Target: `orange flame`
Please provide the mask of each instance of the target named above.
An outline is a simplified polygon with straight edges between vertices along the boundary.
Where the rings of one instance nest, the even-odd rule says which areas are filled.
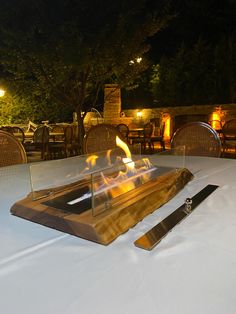
[[[92,184],[90,192],[78,198],[67,203],[71,205],[77,203],[86,198],[93,197],[93,208],[104,208],[104,197],[107,198],[106,204],[112,199],[134,189],[138,186],[148,181],[151,177],[151,172],[155,169],[152,165],[148,158],[143,158],[140,160],[134,162],[131,157],[131,153],[129,149],[127,144],[118,137],[116,137],[116,142],[118,147],[122,149],[125,153],[126,157],[123,158],[119,157],[117,158],[113,167],[104,168],[103,172],[96,170],[94,180],[91,181]],[[85,172],[95,168],[97,160],[100,157],[97,155],[89,155],[86,160],[87,165],[84,170]],[[113,166],[111,159],[111,154],[112,150],[108,150],[105,158],[110,166]],[[121,159],[123,163],[120,163]]]
[[[86,160],[87,165],[88,169],[91,169],[95,167],[96,163],[96,161],[99,157],[96,155],[90,155]]]
[[[126,157],[130,159],[131,161],[131,153],[128,147],[128,145],[117,136],[116,137],[116,145],[122,149],[125,153]]]
[[[109,193],[112,198],[116,197],[135,188],[136,187],[135,178],[133,181],[132,177],[140,173],[143,181],[148,180],[150,174],[144,172],[148,169],[152,167],[152,166],[148,158],[142,158],[142,167],[136,170],[136,165],[132,158],[128,145],[117,136],[116,137],[116,145],[124,151],[126,157],[124,157],[121,159],[123,163],[124,167],[116,173],[114,166],[114,171],[110,175],[106,175],[105,172],[101,172],[101,181],[95,182],[94,185],[94,190],[100,191],[100,189],[105,193]],[[96,155],[91,155],[86,159],[87,165],[86,170],[89,170],[96,166],[96,162],[99,157]],[[108,150],[106,154],[107,165],[112,166],[111,158],[111,154],[112,150]],[[110,186],[109,191],[104,190],[104,188]]]

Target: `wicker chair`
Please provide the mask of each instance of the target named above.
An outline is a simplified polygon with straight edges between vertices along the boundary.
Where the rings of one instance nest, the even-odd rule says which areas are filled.
[[[64,127],[61,125],[51,125],[50,128],[50,132],[55,133],[64,133]],[[64,141],[64,135],[58,135],[54,136],[53,140],[56,141]]]
[[[117,128],[109,124],[101,124],[91,127],[87,134],[86,134],[84,142],[84,151],[86,154],[97,153],[95,152],[105,151],[111,149],[115,149],[117,148],[116,143],[116,136],[118,136],[122,139],[122,135]]]
[[[27,163],[27,159],[25,151],[23,146],[13,135],[8,132],[7,132],[0,130],[0,167],[18,164]]]
[[[185,155],[194,156],[205,156],[220,157],[221,151],[221,141],[218,134],[208,123],[202,122],[192,122],[186,124],[177,130],[174,134],[171,141],[171,148],[176,149],[179,147],[185,147]]]
[[[126,142],[128,143],[129,129],[129,128],[126,124],[120,123],[122,124],[119,124],[118,123],[117,128],[122,135]]]

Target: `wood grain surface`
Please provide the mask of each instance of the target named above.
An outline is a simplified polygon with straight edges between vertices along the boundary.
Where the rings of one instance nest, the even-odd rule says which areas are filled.
[[[180,168],[172,171],[151,180],[135,189],[116,198],[111,201],[111,207],[97,216],[93,216],[91,208],[80,214],[77,214],[47,206],[43,203],[53,196],[49,196],[43,199],[33,200],[31,195],[15,203],[10,210],[12,214],[43,225],[52,228],[89,240],[105,245],[109,244],[120,235],[128,230],[135,225],[145,217],[167,202],[177,194],[193,177],[192,173],[187,168]],[[57,195],[62,195],[73,190],[73,184],[69,190],[57,192]]]

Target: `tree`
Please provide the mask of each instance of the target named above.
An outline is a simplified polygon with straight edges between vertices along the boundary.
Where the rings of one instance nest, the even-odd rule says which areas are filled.
[[[154,66],[151,81],[152,91],[154,98],[163,105],[183,105],[200,104],[221,103],[234,102],[236,99],[236,49],[236,37],[232,37],[228,38],[226,37],[219,40],[218,44],[211,45],[200,39],[192,47],[187,47],[183,45],[173,57],[163,57],[158,65]]]
[[[87,109],[93,107],[102,88],[105,83],[117,83],[121,86],[131,87],[135,85],[136,78],[149,67],[145,55],[150,48],[145,41],[151,36],[166,25],[171,16],[162,12],[154,13],[149,11],[149,1],[145,0],[134,1],[118,0],[92,0],[10,0],[2,6],[0,16],[1,63],[18,90],[35,96],[43,94],[46,99],[55,101],[73,109],[77,112],[81,149],[84,135],[83,119]],[[142,62],[133,66],[130,62],[138,57],[142,57]]]

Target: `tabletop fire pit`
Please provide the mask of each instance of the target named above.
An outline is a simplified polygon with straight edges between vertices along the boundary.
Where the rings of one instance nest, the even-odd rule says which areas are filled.
[[[133,159],[126,144],[118,138],[117,143],[118,149],[86,156],[73,157],[69,165],[69,160],[60,160],[34,164],[31,165],[31,181],[32,191],[27,197],[15,203],[10,210],[12,214],[43,225],[80,237],[105,245],[110,243],[144,218],[175,196],[193,177],[192,173],[186,168],[176,168],[160,167],[151,163],[148,158],[137,157]]]

